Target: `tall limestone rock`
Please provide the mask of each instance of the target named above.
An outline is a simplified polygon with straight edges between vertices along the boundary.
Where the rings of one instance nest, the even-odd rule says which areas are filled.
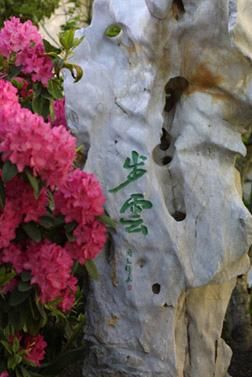
[[[74,57],[74,62],[80,64],[85,72],[83,80],[76,85],[66,78],[67,115],[70,127],[88,151],[85,169],[96,173],[101,181],[107,198],[106,209],[118,223],[116,231],[112,233],[106,249],[97,260],[100,279],[92,284],[88,300],[88,320],[86,335],[90,348],[84,367],[85,377],[226,377],[232,351],[221,338],[223,319],[237,276],[247,271],[249,263],[246,253],[251,243],[252,227],[251,217],[241,199],[239,178],[235,166],[236,155],[244,155],[246,150],[241,139],[241,134],[250,127],[252,116],[252,8],[249,0],[95,0],[92,25],[78,33],[85,36]]]

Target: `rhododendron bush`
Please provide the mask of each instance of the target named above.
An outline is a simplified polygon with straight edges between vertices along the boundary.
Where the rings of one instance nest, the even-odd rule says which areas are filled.
[[[81,69],[67,61],[73,49],[79,42],[69,30],[60,36],[61,48],[59,49],[42,40],[35,26],[29,21],[22,23],[15,17],[5,22],[0,35],[0,226],[0,377],[15,376],[20,377],[37,376],[45,374],[54,376],[60,368],[55,367],[62,352],[65,360],[83,350],[77,347],[75,339],[83,324],[83,315],[80,310],[83,306],[83,296],[82,292],[85,270],[91,271],[95,268],[90,262],[101,250],[106,240],[106,218],[103,207],[105,200],[99,183],[94,175],[83,171],[76,167],[76,141],[67,129],[64,114],[61,68],[69,68],[75,80],[81,79]]]

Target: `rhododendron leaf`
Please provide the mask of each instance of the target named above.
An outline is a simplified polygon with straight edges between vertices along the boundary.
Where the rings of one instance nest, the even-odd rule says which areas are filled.
[[[61,50],[60,48],[54,46],[48,41],[44,39],[43,38],[43,42],[46,53],[50,53],[52,52],[56,54],[60,54]]]
[[[61,44],[66,50],[70,50],[73,47],[74,43],[74,33],[75,33],[73,29],[69,29],[71,30],[67,30],[59,34],[59,40]]]
[[[54,67],[56,75],[59,76],[59,74],[61,70],[64,66],[64,60],[59,57],[55,59],[54,60]]]
[[[94,261],[90,260],[89,260],[85,262],[84,266],[86,269],[90,278],[94,280],[98,280],[99,276],[99,274],[96,266]]]
[[[22,303],[30,296],[31,292],[32,291],[21,292],[16,289],[12,291],[9,298],[9,302],[8,300],[10,306],[16,306],[21,304]]]
[[[66,236],[68,241],[70,242],[74,242],[76,239],[76,237],[72,234],[68,232],[66,232]]]
[[[1,266],[0,269],[0,286],[4,286],[6,284],[16,276],[16,272],[12,270],[10,271],[7,270],[9,269],[5,266]]]
[[[56,358],[56,360],[49,363],[44,364],[43,366],[38,369],[40,374],[43,375],[53,376],[57,375],[66,367],[82,359],[87,346],[85,345],[75,349],[62,353]]]
[[[64,63],[64,68],[68,69],[70,72],[74,80],[74,82],[78,82],[82,77],[83,75],[83,71],[81,67],[75,64],[69,63]]]
[[[17,81],[14,77],[11,81],[12,85],[16,87],[16,88],[20,90],[24,85],[24,83],[20,81]]]
[[[101,215],[103,216],[98,216],[97,219],[108,227],[114,229],[116,229],[116,223],[117,225],[116,221],[109,216],[107,215]]]
[[[55,219],[52,217],[48,216],[44,216],[42,217],[41,217],[39,221],[40,225],[43,225],[41,226],[47,229],[53,228],[55,225]]]
[[[11,161],[6,161],[3,166],[2,173],[2,179],[4,182],[8,182],[9,181],[13,178],[18,174],[18,171],[16,165],[10,162]]]
[[[47,118],[49,114],[49,108],[50,102],[47,98],[40,96],[42,97],[39,97],[33,96],[32,103],[32,110],[36,113],[44,117],[45,118]]]
[[[9,81],[13,79],[15,77],[19,75],[22,69],[22,67],[18,67],[14,65],[12,65],[9,70],[7,78]]]
[[[50,190],[47,191],[48,197],[48,206],[51,211],[54,211],[55,207],[54,195],[53,194]]]
[[[32,285],[28,284],[30,283],[24,282],[20,282],[17,287],[18,291],[23,292],[25,292],[31,290],[33,288]]]
[[[3,182],[1,178],[0,179],[0,208],[3,209],[4,209],[6,200],[5,199],[5,191]]]
[[[59,226],[64,224],[65,221],[64,216],[60,215],[58,216],[57,216],[54,218],[55,226]]]
[[[13,352],[15,353],[19,350],[20,346],[20,344],[18,338],[15,336],[13,340],[12,347]]]
[[[31,279],[31,273],[28,271],[23,271],[20,275],[22,281],[25,282],[30,281]]]
[[[75,228],[77,226],[77,222],[73,221],[69,223],[66,223],[64,226],[64,227],[67,233],[71,233]]]
[[[25,232],[32,240],[36,242],[40,242],[42,239],[42,233],[40,227],[34,222],[30,222],[22,225],[22,227]]]
[[[62,83],[60,79],[53,79],[49,81],[48,86],[48,91],[53,98],[55,99],[59,99],[64,97]]]
[[[25,169],[25,173],[27,177],[29,182],[33,189],[35,198],[38,199],[40,192],[40,182],[38,178],[33,176],[29,171],[28,169]]]
[[[13,353],[12,352],[10,344],[6,341],[5,340],[1,340],[0,343],[1,345],[2,343],[2,345],[9,354]]]
[[[78,47],[82,41],[83,41],[85,37],[83,36],[79,38],[74,38],[73,47],[74,48]]]

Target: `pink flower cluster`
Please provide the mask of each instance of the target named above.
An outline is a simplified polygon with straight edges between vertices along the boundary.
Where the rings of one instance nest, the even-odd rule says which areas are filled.
[[[2,158],[4,161],[9,160],[17,166],[19,172],[22,172],[26,167],[30,167],[35,175],[39,175],[49,186],[53,187],[61,184],[72,167],[73,162],[75,155],[75,149],[76,145],[74,137],[62,126],[52,128],[50,124],[45,122],[42,117],[32,113],[27,109],[21,107],[18,102],[14,103],[15,88],[10,91],[11,94],[6,95],[6,99],[5,106],[0,107],[0,152],[2,152]],[[2,87],[6,89],[6,83],[0,79],[0,93]],[[4,94],[1,94],[0,101],[5,102]],[[7,86],[11,87],[11,83]]]
[[[61,125],[67,128],[67,125],[65,113],[65,98],[63,98],[61,99],[55,100],[53,104],[54,114],[55,118],[51,122],[53,127],[56,127]]]
[[[52,72],[53,65],[49,57],[45,53],[42,38],[37,29],[30,20],[23,23],[16,17],[13,17],[5,22],[4,26],[0,31],[0,54],[7,58],[14,58],[16,66],[20,66],[23,73],[31,75],[33,81],[39,81],[46,86],[53,73]]]
[[[71,271],[73,263],[72,259],[66,250],[60,246],[49,242],[44,242],[44,243],[33,245],[26,251],[27,262],[24,263],[24,269],[31,271],[32,275],[31,283],[38,285],[40,292],[40,298],[42,303],[47,303],[55,300],[62,297],[62,301],[59,306],[61,307],[63,311],[68,311],[72,307],[75,298],[77,282],[76,278],[71,275]]]
[[[95,218],[104,214],[103,204],[104,206],[105,199],[102,193],[101,187],[95,176],[92,174],[84,172],[76,168],[74,171],[70,172],[66,180],[55,194],[55,201],[56,211],[64,215],[66,223],[70,223],[74,221],[78,224],[73,233],[77,241],[68,243],[66,246],[72,257],[81,263],[85,263],[86,260],[95,258],[105,243],[106,237],[106,227]]]
[[[25,351],[25,359],[29,361],[35,365],[36,366],[40,366],[42,361],[43,361],[45,354],[45,350],[47,346],[47,344],[42,335],[39,334],[34,336],[26,335],[24,337],[24,341],[23,339]]]
[[[40,366],[41,365],[41,361],[43,361],[45,354],[45,350],[47,346],[47,344],[44,338],[41,334],[35,335],[29,335],[22,333],[19,332],[14,335],[9,336],[9,342],[11,345],[14,341],[14,339],[17,339],[19,343],[19,349],[23,351],[24,351],[24,358],[31,363],[36,366]],[[6,370],[4,373],[8,373]],[[1,377],[1,373],[0,376]]]
[[[0,373],[0,377],[9,377],[9,373],[6,371],[4,371]]]

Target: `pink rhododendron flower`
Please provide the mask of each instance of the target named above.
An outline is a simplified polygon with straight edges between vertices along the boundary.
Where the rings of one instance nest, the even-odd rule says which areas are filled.
[[[0,105],[2,106],[6,104],[12,105],[18,103],[17,89],[9,82],[4,80],[0,80]]]
[[[0,373],[0,377],[9,377],[9,373],[6,371],[4,371]]]
[[[28,335],[24,335],[24,339],[23,339],[25,351],[25,359],[31,362],[36,366],[40,366],[42,361],[43,361],[45,354],[45,350],[47,346],[47,344],[42,335],[38,335],[32,336]]]
[[[55,194],[55,200],[56,210],[64,215],[67,222],[75,221],[80,224],[85,224],[94,220],[96,216],[102,215],[104,211],[103,207],[105,200],[100,184],[97,179],[93,174],[84,172],[78,169],[76,169],[69,173],[65,182],[64,183]]]
[[[22,217],[24,222],[34,221],[36,222],[42,216],[46,213],[46,206],[48,202],[47,193],[45,187],[41,190],[38,199],[35,198],[33,190],[31,186],[18,176],[15,176],[11,181],[7,182],[6,187],[6,198],[11,202],[17,213]]]
[[[26,253],[21,250],[20,248],[13,244],[10,244],[8,247],[4,248],[2,252],[0,254],[0,259],[1,263],[9,263],[12,265],[14,269],[17,273],[21,273],[24,269],[24,263],[26,262],[27,258]]]
[[[68,312],[73,306],[75,302],[75,297],[77,289],[77,279],[73,276],[72,276],[68,279],[68,283],[66,288],[64,291],[63,299],[62,300],[59,304],[59,308],[64,312]]]
[[[70,242],[66,244],[66,248],[73,259],[78,260],[83,265],[87,260],[94,259],[101,251],[106,241],[107,234],[105,225],[95,219],[94,221],[88,224],[80,225],[77,226],[73,233],[76,239],[76,242]]]
[[[53,106],[54,111],[55,119],[51,121],[52,126],[55,127],[61,125],[67,128],[67,125],[65,111],[65,98],[63,98],[54,101]]]
[[[40,299],[42,303],[46,303],[62,297],[63,303],[65,295],[70,296],[69,287],[72,292],[72,298],[75,297],[77,280],[71,275],[71,270],[73,262],[69,254],[65,249],[58,245],[46,241],[42,243],[30,246],[27,250],[27,261],[24,265],[24,268],[31,271],[32,276],[31,283],[37,285],[40,290]],[[65,306],[70,309],[66,302]]]
[[[72,166],[75,155],[76,142],[74,137],[62,126],[51,128],[51,124],[44,122],[42,117],[32,113],[30,110],[23,108],[18,104],[15,106],[0,106],[0,152],[3,152],[2,157],[3,161],[9,160],[17,166],[19,172],[22,172],[26,167],[30,167],[35,175],[39,175],[49,186],[53,187],[61,184],[66,177]]]
[[[19,213],[16,208],[15,208],[11,202],[7,202],[1,214],[0,215],[0,249],[8,246],[10,242],[10,241],[14,239],[16,235],[16,229],[19,225],[21,220],[21,217]]]
[[[4,26],[0,31],[0,54],[7,58],[14,53],[16,57],[15,65],[21,66],[22,72],[31,75],[33,81],[40,81],[45,87],[52,76],[52,67],[53,67],[51,59],[45,54],[42,38],[37,29],[30,20],[23,23],[16,17],[13,17],[5,22]]]

